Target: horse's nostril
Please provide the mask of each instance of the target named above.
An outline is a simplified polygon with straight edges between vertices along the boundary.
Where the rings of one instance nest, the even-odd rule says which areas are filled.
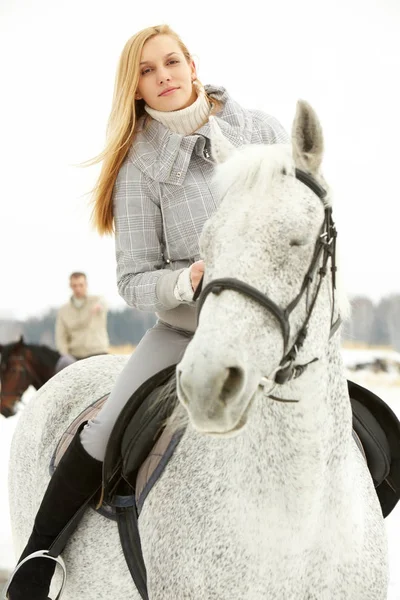
[[[243,380],[244,376],[242,369],[235,367],[227,368],[227,376],[223,386],[220,393],[220,399],[225,405],[232,396],[236,395],[237,391],[242,385]]]

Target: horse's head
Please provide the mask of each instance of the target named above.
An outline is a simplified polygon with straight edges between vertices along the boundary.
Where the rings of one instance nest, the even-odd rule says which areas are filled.
[[[244,424],[255,394],[263,388],[266,395],[273,397],[273,390],[292,381],[308,369],[314,369],[313,362],[326,354],[328,343],[339,317],[338,299],[335,290],[335,250],[336,232],[332,218],[329,194],[320,170],[323,152],[322,130],[313,109],[304,102],[299,102],[293,125],[292,145],[249,145],[235,149],[224,137],[214,121],[213,155],[218,164],[216,178],[222,198],[220,207],[204,228],[201,238],[201,253],[206,265],[203,290],[198,302],[200,312],[198,328],[177,370],[178,397],[184,405],[195,428],[203,432],[226,434],[240,429]]]
[[[20,401],[23,394],[32,382],[32,376],[26,363],[26,352],[27,348],[24,342],[22,335],[20,339],[14,343],[0,346],[1,361],[0,362],[0,381],[1,385],[0,396],[0,414],[6,417],[14,416],[15,412],[15,406]]]

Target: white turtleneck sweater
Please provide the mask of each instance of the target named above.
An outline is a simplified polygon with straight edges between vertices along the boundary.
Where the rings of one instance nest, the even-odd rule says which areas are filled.
[[[196,101],[188,107],[177,111],[158,111],[146,105],[145,110],[152,118],[158,121],[167,128],[174,132],[184,136],[192,134],[207,122],[211,110],[211,106],[209,101],[202,86],[196,85],[198,96]],[[186,302],[192,302],[194,293],[191,281],[191,267],[183,270],[177,280],[174,290],[174,295],[179,301]]]
[[[158,111],[145,105],[146,112],[153,118],[161,123],[167,128],[174,132],[185,136],[193,133],[207,122],[210,112],[211,106],[203,88],[198,85],[196,87],[198,95],[197,100],[187,108],[175,111]]]

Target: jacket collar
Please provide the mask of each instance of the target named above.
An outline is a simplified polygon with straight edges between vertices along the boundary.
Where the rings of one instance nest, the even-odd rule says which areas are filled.
[[[181,185],[187,172],[193,150],[196,146],[202,151],[207,140],[211,138],[210,124],[208,122],[193,134],[185,136],[172,132],[159,122],[148,117],[142,117],[138,126],[138,132],[129,153],[129,159],[140,171],[153,180]],[[252,124],[251,115],[229,96],[225,88],[206,84],[205,88],[208,94],[222,104],[222,110],[215,115],[217,122],[226,138],[235,146],[239,146],[244,143],[251,134]]]

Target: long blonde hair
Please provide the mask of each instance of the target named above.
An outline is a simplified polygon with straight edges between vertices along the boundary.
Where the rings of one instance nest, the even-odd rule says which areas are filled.
[[[94,190],[92,219],[97,230],[101,234],[109,234],[113,232],[113,204],[112,200],[113,190],[118,172],[133,142],[135,136],[137,121],[145,113],[143,100],[134,99],[139,82],[140,72],[139,64],[144,44],[155,35],[165,34],[170,36],[177,41],[188,63],[192,60],[191,54],[178,35],[167,25],[159,25],[141,30],[127,41],[121,55],[117,69],[111,113],[108,121],[106,146],[102,153],[86,164],[91,165],[103,161],[101,171]]]

